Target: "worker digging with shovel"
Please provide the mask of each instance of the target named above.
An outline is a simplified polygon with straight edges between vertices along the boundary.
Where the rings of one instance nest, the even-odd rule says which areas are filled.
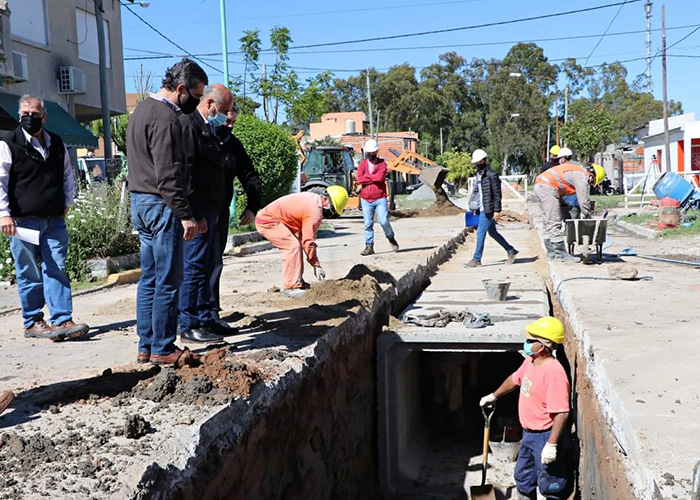
[[[480,407],[485,408],[494,406],[499,398],[520,387],[518,411],[520,422],[523,428],[523,436],[515,467],[515,478],[518,494],[512,498],[534,500],[537,492],[546,499],[567,499],[571,491],[571,461],[573,449],[568,428],[570,405],[570,383],[564,368],[554,355],[557,345],[562,345],[564,338],[564,325],[557,319],[546,315],[527,326],[523,350],[526,357],[519,369],[505,380],[498,389],[480,400]]]
[[[605,179],[605,171],[602,166],[595,164],[587,166],[572,162],[573,152],[568,148],[561,148],[558,156],[560,164],[547,170],[539,175],[535,180],[534,189],[534,196],[538,201],[543,214],[543,227],[545,235],[544,242],[548,258],[560,262],[580,262],[580,258],[568,254],[565,243],[562,208],[564,198],[575,195],[578,201],[582,219],[592,218],[593,212],[593,205],[589,197],[590,185],[597,186]]]

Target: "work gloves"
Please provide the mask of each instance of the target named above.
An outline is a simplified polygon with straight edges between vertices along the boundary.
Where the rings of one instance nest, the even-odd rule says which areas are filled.
[[[324,281],[326,278],[326,274],[322,267],[320,265],[314,267],[314,274],[318,281]]]
[[[481,398],[480,403],[479,403],[481,407],[492,406],[496,403],[497,399],[495,395],[492,393],[488,395]]]
[[[557,452],[557,444],[547,442],[544,447],[541,453],[541,463],[544,465],[548,465],[556,460]]]

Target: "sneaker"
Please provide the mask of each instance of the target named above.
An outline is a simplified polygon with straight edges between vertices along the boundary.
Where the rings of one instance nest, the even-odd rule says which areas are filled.
[[[53,327],[46,322],[42,319],[38,319],[40,320],[35,320],[31,327],[25,329],[24,334],[25,338],[41,338],[54,340],[56,334]]]
[[[295,288],[293,289],[285,289],[283,293],[286,297],[293,298],[299,297],[305,294],[306,292],[307,291],[301,288]]]
[[[60,341],[69,338],[73,339],[81,337],[89,331],[89,326],[85,324],[76,324],[71,319],[52,327],[55,335],[50,339],[53,341]]]
[[[515,249],[511,250],[513,251],[508,252],[507,260],[506,263],[509,264],[513,264],[515,261],[515,257],[520,253]]]
[[[397,252],[399,251],[399,245],[395,239],[396,238],[389,238],[388,240],[391,246],[392,250],[392,251]]]
[[[463,266],[467,268],[473,268],[482,266],[480,260],[472,259],[472,260],[468,262]]]

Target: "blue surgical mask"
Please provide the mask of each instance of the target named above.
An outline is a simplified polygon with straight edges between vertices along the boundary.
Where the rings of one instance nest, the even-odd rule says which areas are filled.
[[[210,117],[208,118],[209,124],[215,127],[223,126],[227,119],[227,115],[222,114],[217,111],[217,113],[214,117]]]
[[[534,353],[532,347],[533,347],[533,343],[527,342],[527,340],[523,342],[523,349],[524,353],[528,356],[532,356]]]

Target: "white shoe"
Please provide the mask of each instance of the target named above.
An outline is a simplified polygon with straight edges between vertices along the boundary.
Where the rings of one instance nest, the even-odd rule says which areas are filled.
[[[300,288],[297,288],[293,289],[285,289],[283,293],[286,297],[293,298],[299,297],[307,292],[305,291],[307,290]]]

